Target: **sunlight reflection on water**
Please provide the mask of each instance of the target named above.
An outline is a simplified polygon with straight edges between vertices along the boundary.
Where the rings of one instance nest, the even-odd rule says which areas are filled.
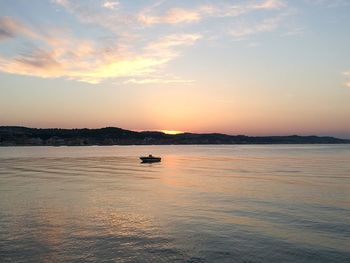
[[[97,261],[128,262],[345,262],[350,260],[350,250],[348,246],[350,239],[350,145],[280,146],[154,146],[100,147],[19,147],[0,148],[0,262],[92,262]],[[141,164],[137,156],[149,153],[162,156],[162,162],[155,164]]]

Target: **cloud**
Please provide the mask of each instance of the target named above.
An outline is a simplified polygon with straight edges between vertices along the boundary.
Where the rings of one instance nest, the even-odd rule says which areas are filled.
[[[28,41],[34,41],[37,45],[43,47],[24,51],[12,57],[0,57],[0,71],[15,74],[34,76],[45,78],[54,78],[61,77],[67,79],[91,83],[94,84],[99,83],[106,79],[115,78],[136,77],[145,76],[158,70],[159,68],[178,56],[178,52],[181,47],[194,44],[201,36],[197,34],[177,34],[161,37],[157,40],[149,42],[145,47],[138,51],[131,51],[131,48],[121,45],[117,45],[105,47],[95,41],[78,39],[63,31],[61,33],[55,32],[51,36],[47,31],[41,35],[36,35],[28,34]],[[13,20],[14,24],[19,25],[22,23]]]
[[[97,12],[98,7],[87,1],[51,0],[56,4],[61,6],[78,17],[82,22],[87,23],[97,24],[107,28],[113,31],[120,30],[121,27],[125,27],[134,29],[140,26],[152,26],[162,24],[174,24],[198,22],[205,18],[216,17],[233,17],[254,11],[265,10],[274,10],[282,8],[286,5],[283,0],[262,0],[248,1],[237,4],[232,4],[228,2],[220,3],[213,5],[203,5],[187,9],[178,7],[171,7],[167,9],[162,8],[165,1],[159,1],[154,4],[138,10],[134,10],[133,13],[124,13],[127,11],[116,13]],[[101,5],[105,9],[119,10],[120,5],[120,1],[106,1]]]
[[[230,35],[231,35],[237,39],[240,40],[250,35],[273,31],[278,28],[279,24],[280,24],[281,18],[279,15],[278,17],[265,19],[262,21],[258,23],[252,24],[239,24],[230,30]]]
[[[103,7],[109,9],[114,10],[118,8],[120,4],[118,1],[106,1],[105,3],[104,1]]]
[[[15,74],[27,75],[32,76],[37,76],[45,78],[50,77],[59,77],[62,73],[62,65],[57,61],[55,59],[51,53],[39,50],[32,53],[14,58],[15,59],[7,59],[0,56],[0,70],[4,72]]]
[[[305,29],[301,27],[294,27],[296,28],[292,28],[288,31],[282,34],[282,36],[287,36],[285,37],[292,36],[299,36],[304,34]]]
[[[71,13],[77,16],[80,22],[97,25],[101,26],[120,36],[126,35],[130,36],[139,34],[141,30],[144,30],[144,26],[149,26],[187,24],[201,21],[205,19],[220,19],[224,18],[231,19],[253,12],[266,12],[271,11],[278,12],[283,8],[287,7],[286,1],[280,0],[260,0],[244,1],[232,4],[230,1],[218,1],[213,4],[203,5],[185,8],[164,6],[166,1],[157,1],[153,4],[149,6],[143,7],[139,5],[131,12],[121,8],[118,8],[117,12],[105,12],[106,8],[98,10],[99,6],[94,6],[95,2],[89,2],[78,0],[74,1],[62,0],[52,0],[57,4],[63,7]],[[266,20],[261,27],[256,26],[255,32],[266,32],[269,30],[261,28],[266,25],[270,20]],[[114,7],[114,3],[119,3],[119,2],[106,1],[103,6]],[[237,34],[233,31],[233,35]]]
[[[69,8],[70,7],[70,3],[69,0],[52,0],[52,2],[62,6],[66,8]]]
[[[343,72],[343,74],[347,80],[347,83],[346,81],[345,86],[350,87],[350,70],[346,72]]]
[[[124,32],[129,32],[134,29],[137,24],[137,20],[135,14],[131,13],[126,13],[125,10],[121,10],[121,6],[119,1],[105,1],[101,5],[99,1],[95,1],[77,0],[73,1],[65,0],[52,0],[54,4],[58,5],[62,7],[77,18],[81,23],[88,24],[97,25],[105,28],[116,34],[120,34]]]
[[[235,17],[243,15],[252,12],[257,11],[261,11],[278,10],[286,6],[285,2],[280,0],[265,0],[261,1],[247,1],[243,3],[235,4],[226,3],[221,5],[213,6],[210,15],[213,17]]]
[[[253,4],[250,6],[254,9],[277,9],[285,6],[285,3],[283,1],[279,0],[267,0],[259,3]]]
[[[4,40],[17,37],[18,36],[22,35],[31,37],[35,37],[37,35],[27,27],[18,21],[10,17],[0,17],[0,40]]]
[[[233,5],[228,3],[222,4],[201,6],[193,9],[172,8],[168,10],[162,14],[158,15],[152,14],[155,10],[147,8],[145,11],[141,12],[138,16],[138,21],[143,24],[147,25],[166,24],[171,24],[186,23],[197,22],[206,17],[233,17],[245,14],[246,13],[259,10],[269,10],[278,9],[285,6],[284,2],[280,0],[262,0],[264,1],[245,2],[247,3],[235,4]]]
[[[197,10],[187,10],[179,8],[173,8],[169,10],[164,14],[158,16],[145,13],[143,13],[139,14],[138,19],[141,23],[146,25],[163,24],[171,24],[186,23],[195,22],[199,21],[202,17],[203,14],[208,10],[204,8],[201,8]]]
[[[16,59],[16,63],[26,66],[29,68],[33,69],[37,68],[39,69],[44,68],[49,70],[54,69],[58,69],[60,68],[60,64],[55,58],[52,53],[47,52],[42,50],[36,50],[34,52]]]
[[[282,36],[292,36],[301,35],[305,29],[298,27],[300,28],[288,26],[285,22],[287,18],[296,14],[296,11],[292,9],[287,9],[277,13],[277,14],[266,16],[260,20],[255,20],[254,22],[248,21],[240,20],[232,25],[230,30],[228,30],[228,34],[229,34],[239,41],[248,38],[249,36],[272,32],[277,30],[283,28],[285,32],[279,35]]]
[[[328,8],[334,8],[339,7],[346,6],[350,5],[350,2],[347,0],[306,0],[308,3],[317,5],[322,6],[324,6]]]
[[[17,33],[19,26],[18,24],[14,22],[11,18],[5,17],[4,18],[0,18],[0,40],[6,39],[9,38],[14,38]]]
[[[130,79],[124,82],[124,84],[130,84],[128,83],[137,84],[180,84],[190,84],[195,82],[194,80],[190,80],[178,78],[150,78],[138,79],[132,78],[134,79]]]
[[[149,7],[134,5],[132,9],[126,9],[128,3],[121,5],[121,1],[106,0],[102,1],[68,0],[51,0],[54,5],[58,5],[70,14],[75,16],[81,24],[87,24],[104,28],[103,32],[111,40],[103,41],[91,35],[88,40],[73,36],[74,27],[67,29],[41,28],[40,30],[31,28],[20,21],[8,17],[0,18],[0,40],[9,40],[23,37],[29,45],[25,45],[33,48],[19,51],[14,55],[0,56],[0,71],[14,74],[18,74],[49,78],[61,78],[92,83],[98,83],[111,78],[128,78],[131,83],[145,84],[150,83],[186,83],[187,81],[180,78],[171,78],[167,79],[156,77],[159,70],[164,68],[169,62],[184,54],[184,47],[193,45],[204,36],[200,32],[196,33],[184,30],[180,33],[166,28],[176,24],[198,23],[205,19],[216,19],[232,23],[236,17],[251,12],[262,11],[268,15],[260,24],[238,24],[230,30],[226,30],[224,34],[230,34],[238,39],[254,34],[273,31],[278,27],[281,17],[274,14],[287,5],[281,0],[260,0],[242,1],[234,5],[228,1],[218,1],[211,5],[204,5],[181,8],[175,5],[170,5],[164,1],[158,1]],[[271,17],[270,11],[276,16]],[[84,27],[88,31],[90,27]],[[206,35],[213,33],[208,31]]]
[[[98,83],[105,79],[111,78],[124,77],[146,76],[156,71],[161,67],[178,56],[177,49],[186,45],[191,45],[201,37],[199,35],[185,34],[180,34],[178,35],[171,35],[163,37],[156,41],[151,43],[145,48],[141,54],[131,54],[127,57],[114,60],[104,61],[96,66],[90,67],[90,70],[78,71],[76,75],[71,77],[77,80],[93,83]],[[150,78],[149,80],[143,83],[150,82]],[[140,80],[138,84],[141,84]]]
[[[193,44],[202,37],[200,34],[173,34],[162,38],[161,39],[150,44],[146,47],[146,49],[151,51],[154,53],[160,53],[167,52],[171,50],[171,48],[179,46],[187,45],[191,45]]]
[[[33,76],[45,78],[53,78],[62,77],[67,79],[80,81],[95,84],[99,83],[104,80],[109,78],[128,77],[141,76],[154,71],[156,67],[167,62],[167,60],[161,60],[160,58],[152,57],[145,55],[135,55],[131,57],[127,57],[114,60],[105,59],[100,59],[96,57],[94,61],[90,61],[88,57],[84,57],[83,60],[67,59],[65,57],[67,53],[57,56],[54,51],[50,52],[44,51],[35,51],[37,52],[30,53],[13,58],[12,59],[0,58],[0,70],[4,72],[16,74]]]

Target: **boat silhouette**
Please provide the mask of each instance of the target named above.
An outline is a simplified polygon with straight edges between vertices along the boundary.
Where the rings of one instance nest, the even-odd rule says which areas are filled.
[[[152,163],[159,162],[161,161],[161,157],[156,157],[152,155],[150,155],[141,157],[140,158],[143,164],[144,163]]]

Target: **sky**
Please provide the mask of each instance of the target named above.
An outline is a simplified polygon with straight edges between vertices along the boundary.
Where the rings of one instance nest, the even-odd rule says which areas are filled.
[[[212,132],[253,135],[327,135],[350,138],[350,0],[191,0],[14,0],[0,0],[0,125],[11,125],[33,127],[87,128],[118,127],[134,130],[163,130],[207,133]]]

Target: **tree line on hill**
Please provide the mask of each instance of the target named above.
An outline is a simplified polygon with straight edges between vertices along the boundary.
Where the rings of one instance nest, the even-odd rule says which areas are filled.
[[[70,146],[109,145],[169,145],[174,144],[178,145],[199,144],[333,144],[350,143],[350,140],[342,139],[331,137],[309,136],[300,136],[296,135],[286,136],[261,136],[229,135],[217,133],[202,134],[188,133],[183,133],[174,135],[166,134],[162,132],[147,131],[139,132],[112,127],[97,129],[60,129],[56,128],[52,129],[43,129],[12,126],[0,126],[0,146],[61,146],[65,145]]]

